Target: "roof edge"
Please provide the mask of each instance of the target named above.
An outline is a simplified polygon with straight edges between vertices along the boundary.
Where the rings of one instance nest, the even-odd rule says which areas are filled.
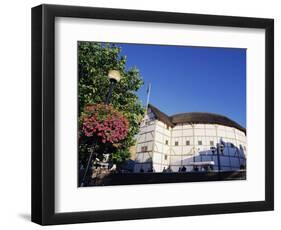
[[[148,104],[148,106],[152,111],[157,118],[158,119],[163,122],[167,125],[171,127],[173,127],[177,124],[182,123],[187,123],[194,124],[198,123],[209,124],[216,124],[236,128],[245,133],[246,135],[246,129],[242,126],[236,122],[224,115],[222,115],[214,113],[202,112],[198,112],[180,113],[169,116],[163,112],[161,111],[156,107],[151,104]],[[206,121],[196,121],[192,122],[188,121],[178,122],[173,121],[174,119],[178,117],[183,117],[180,120],[184,119],[184,116],[191,116],[194,115],[204,115],[209,116],[213,118],[213,121],[206,122]],[[198,119],[200,120],[200,118],[196,118]]]

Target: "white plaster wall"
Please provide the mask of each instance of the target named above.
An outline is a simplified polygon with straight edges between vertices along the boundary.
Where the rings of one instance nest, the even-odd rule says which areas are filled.
[[[214,169],[217,170],[217,156],[210,149],[218,143],[224,143],[224,149],[221,158],[221,169],[224,170],[237,169],[240,164],[246,165],[244,160],[247,150],[246,137],[245,133],[235,128],[216,124],[179,124],[172,128],[167,128],[166,124],[156,119],[153,115],[149,114],[149,117],[152,122],[148,123],[141,128],[140,136],[145,133],[145,138],[139,138],[137,148],[138,162],[141,163],[147,164],[148,159],[152,159],[154,171],[161,172],[170,165],[173,171],[178,171],[178,167],[186,166],[188,170],[192,170],[192,167],[188,166],[188,163],[200,161],[213,161],[215,165]],[[150,155],[144,154],[141,150],[141,146],[147,146]],[[168,139],[168,145],[166,142]],[[199,144],[200,141],[203,144]]]
[[[150,170],[151,170],[152,166],[153,155],[155,139],[155,131],[156,121],[154,118],[154,114],[149,111],[148,112],[140,126],[140,131],[137,137],[136,159],[135,161],[134,172],[140,172],[142,169],[146,172]],[[148,149],[145,151],[143,151],[143,147],[145,147]]]

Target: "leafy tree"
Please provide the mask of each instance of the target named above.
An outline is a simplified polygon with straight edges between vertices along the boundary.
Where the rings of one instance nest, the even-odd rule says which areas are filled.
[[[136,67],[129,69],[126,68],[126,56],[120,56],[121,48],[113,44],[106,44],[94,42],[78,42],[78,70],[79,76],[78,91],[79,89],[78,97],[79,103],[78,114],[80,118],[82,117],[85,106],[92,104],[102,104],[106,99],[109,89],[108,71],[113,69],[120,71],[122,77],[119,83],[116,84],[113,90],[111,98],[111,105],[125,116],[129,122],[129,128],[127,137],[119,143],[109,148],[107,147],[101,146],[100,151],[111,151],[111,161],[116,164],[120,164],[130,157],[129,148],[136,143],[134,137],[139,131],[139,124],[144,114],[144,109],[135,92],[143,85],[143,81],[140,75],[139,71]],[[88,148],[91,143],[90,139],[84,136],[79,141],[79,157],[81,162],[85,161],[88,156]],[[81,134],[81,119],[80,120],[80,132]]]

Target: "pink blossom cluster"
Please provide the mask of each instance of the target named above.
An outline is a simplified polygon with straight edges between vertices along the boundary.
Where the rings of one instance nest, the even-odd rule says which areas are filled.
[[[99,137],[100,141],[104,143],[108,142],[112,143],[116,143],[122,140],[127,137],[129,127],[129,123],[126,117],[122,113],[115,109],[111,105],[101,104],[97,104],[91,105],[86,106],[82,120],[82,131],[86,137],[96,136]]]

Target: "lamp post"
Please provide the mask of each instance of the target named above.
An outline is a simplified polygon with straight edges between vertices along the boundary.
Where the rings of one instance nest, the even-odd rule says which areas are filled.
[[[108,75],[109,80],[110,82],[109,89],[105,102],[105,104],[109,104],[110,102],[111,97],[113,89],[117,82],[119,82],[121,78],[120,72],[117,70],[109,70]],[[89,181],[85,179],[88,177],[88,172],[90,165],[91,164],[95,149],[97,142],[96,138],[93,142],[91,151],[86,168],[83,176],[82,181],[80,185],[82,187],[85,185],[87,185],[87,181]]]
[[[220,157],[220,144],[217,143],[217,150],[216,148],[217,152],[217,155],[218,169],[219,174],[221,170]]]
[[[221,168],[220,155],[223,151],[224,147],[221,143],[217,143],[217,154],[218,168],[219,178],[220,176]]]
[[[117,82],[119,82],[121,78],[120,72],[117,70],[109,70],[108,74],[109,82],[110,80],[109,90],[108,94],[106,98],[105,104],[109,104],[110,102],[110,101],[112,94],[113,89]]]

